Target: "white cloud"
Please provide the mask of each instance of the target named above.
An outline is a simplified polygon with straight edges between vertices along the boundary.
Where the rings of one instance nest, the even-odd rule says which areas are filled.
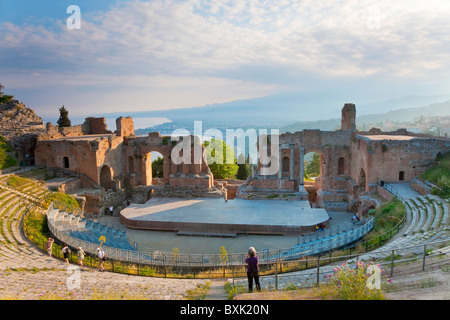
[[[183,92],[186,103],[196,104],[221,101],[268,94],[286,87],[275,82],[277,74],[270,75],[258,83],[255,75],[253,82],[230,78],[230,74],[246,68],[271,67],[280,74],[314,74],[322,76],[364,77],[369,75],[407,77],[430,76],[430,72],[448,75],[450,70],[449,60],[450,44],[448,34],[450,27],[450,5],[448,1],[343,1],[285,0],[276,2],[267,0],[234,0],[136,1],[121,4],[106,12],[82,13],[82,30],[67,30],[64,20],[50,26],[18,26],[8,23],[0,25],[2,47],[0,51],[0,72],[11,75],[8,82],[18,86],[32,82],[34,78],[27,79],[13,74],[40,73],[36,84],[54,83],[72,86],[90,85],[95,86],[134,86],[148,89],[139,91],[147,100],[158,101],[155,105],[178,105],[173,94]]]

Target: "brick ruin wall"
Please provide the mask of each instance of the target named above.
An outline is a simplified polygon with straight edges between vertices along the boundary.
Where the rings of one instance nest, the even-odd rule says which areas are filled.
[[[377,192],[377,185],[383,180],[389,182],[410,181],[425,171],[435,158],[438,152],[444,153],[450,149],[449,139],[442,139],[418,134],[411,140],[396,138],[396,136],[413,136],[405,130],[386,133],[376,129],[365,132],[357,132],[354,128],[355,112],[354,105],[347,104],[343,107],[341,130],[334,131],[304,130],[300,132],[281,134],[279,140],[283,147],[281,151],[282,158],[289,164],[289,169],[284,168],[281,180],[277,174],[270,177],[260,177],[261,164],[258,165],[255,176],[249,179],[254,189],[273,191],[299,190],[301,168],[300,161],[301,153],[318,152],[321,157],[321,173],[313,188],[309,187],[310,193],[314,193],[318,204],[348,202],[348,208],[354,211],[357,206],[363,206],[359,197],[365,193]],[[204,158],[202,164],[188,164],[174,165],[171,160],[171,153],[173,146],[168,137],[163,137],[158,133],[151,133],[146,137],[135,137],[132,117],[121,117],[116,120],[117,129],[115,135],[107,130],[105,118],[87,118],[84,124],[59,131],[52,124],[47,124],[47,132],[38,139],[35,150],[36,164],[48,167],[63,168],[82,174],[81,182],[87,181],[89,185],[97,184],[102,186],[102,169],[110,181],[103,185],[107,188],[118,189],[128,186],[148,186],[152,184],[151,159],[148,154],[153,151],[160,152],[164,158],[164,178],[160,179],[163,186],[168,185],[175,189],[208,190],[215,186],[213,177]],[[84,139],[85,134],[108,134],[92,140]],[[382,135],[391,135],[393,139],[378,140],[370,136]],[[291,157],[293,157],[293,179],[291,179]],[[78,139],[63,139],[69,137],[81,137]]]

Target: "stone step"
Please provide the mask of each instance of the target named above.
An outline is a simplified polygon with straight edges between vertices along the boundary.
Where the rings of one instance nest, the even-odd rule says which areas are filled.
[[[430,229],[432,223],[436,216],[434,206],[428,203],[426,206],[427,210],[426,208],[427,217],[423,225],[420,229],[421,232],[424,232]]]
[[[344,201],[324,201],[324,208],[329,211],[346,211],[348,207],[348,202]]]
[[[417,210],[417,213],[419,218],[417,222],[417,223],[412,231],[414,233],[418,233],[424,224],[425,220],[427,216],[427,214],[423,207],[419,207]]]
[[[446,225],[448,226],[450,222],[449,219],[449,204],[447,200],[446,203],[442,203],[443,211],[443,217],[441,223],[441,224]]]
[[[433,230],[437,228],[441,222],[442,216],[441,204],[440,206],[437,202],[438,201],[434,201],[433,204],[434,209],[436,214],[432,224],[430,227],[431,230]]]

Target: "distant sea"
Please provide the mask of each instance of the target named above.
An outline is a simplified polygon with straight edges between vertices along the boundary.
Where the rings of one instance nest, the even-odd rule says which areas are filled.
[[[165,123],[173,122],[169,119],[164,117],[133,117],[134,129],[143,129]],[[108,130],[112,131],[116,131],[116,119],[119,118],[115,116],[113,117],[105,117],[108,129]],[[73,126],[83,124],[85,120],[85,118],[90,116],[76,117],[69,117],[71,120]],[[52,125],[57,125],[57,119],[43,118],[44,123],[51,122],[54,124]],[[102,117],[100,116],[94,116],[97,117]]]
[[[167,118],[161,117],[133,117],[134,130],[135,129],[143,129],[154,126],[169,122],[171,122],[171,120]],[[107,125],[109,130],[113,131],[116,130],[116,121],[117,117],[113,117],[109,118],[106,118]]]

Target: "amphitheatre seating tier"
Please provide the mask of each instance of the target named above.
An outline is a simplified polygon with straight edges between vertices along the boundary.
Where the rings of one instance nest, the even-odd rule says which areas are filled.
[[[15,271],[25,283],[39,283],[39,288],[44,288],[48,284],[61,282],[66,277],[65,264],[60,260],[48,257],[25,238],[20,229],[20,220],[26,212],[27,208],[35,203],[36,198],[21,191],[13,190],[0,182],[0,217],[2,224],[0,231],[0,277],[2,281],[0,289],[10,288],[11,292],[16,292],[25,295],[25,290],[30,294],[43,289],[23,290],[16,286],[22,281],[13,281],[7,270],[15,269],[28,270],[42,270],[38,272]],[[399,249],[414,245],[424,244],[438,240],[449,239],[449,201],[442,200],[435,196],[427,196],[419,199],[404,200],[407,211],[407,221],[403,229],[411,232],[403,232],[379,249],[361,255],[358,259],[381,259],[387,256],[390,250]],[[71,217],[69,225],[71,232],[81,230],[98,229],[100,225],[95,225],[95,221],[88,220],[78,217]],[[129,279],[137,279],[141,283],[152,280],[116,274],[111,274],[109,281],[114,282],[118,288]],[[299,272],[288,276],[280,280],[279,287],[298,282],[304,283],[305,274]],[[58,217],[67,219],[67,213],[56,210],[50,212],[48,217],[60,221]],[[87,278],[86,284],[98,279],[98,273],[87,270],[84,274]],[[161,294],[169,294],[162,287],[168,286],[169,282],[162,282]],[[203,281],[192,282],[191,289]],[[112,238],[118,235],[125,236],[116,230]],[[326,272],[328,266],[325,266],[320,269]],[[324,233],[324,238],[328,235]],[[113,234],[110,228],[108,230]],[[173,278],[170,283],[174,282]]]
[[[74,213],[71,213],[57,209],[49,210],[48,219],[49,224],[53,225],[57,230],[66,234],[71,237],[84,241],[98,245],[101,243],[100,239],[103,235],[106,239],[102,246],[126,250],[135,250],[133,246],[130,245],[127,239],[126,232],[122,231],[83,217]],[[70,245],[71,245],[69,241],[65,241]]]
[[[407,258],[414,254],[422,255],[424,250],[424,246],[433,242],[440,241],[443,243],[450,240],[449,200],[443,200],[436,196],[430,195],[416,199],[403,199],[407,214],[406,221],[403,227],[406,231],[400,233],[382,246],[376,249],[360,255],[356,258],[352,258],[346,261],[351,265],[355,265],[356,261],[386,263],[386,258],[390,258],[393,250],[395,250],[396,255]],[[262,283],[264,283],[266,288],[274,288],[275,286],[279,289],[287,288],[293,284],[297,284],[301,286],[310,285],[314,285],[317,280],[317,274],[308,270],[303,271],[293,272],[288,276],[278,277],[276,284],[273,277],[262,278]],[[321,281],[324,281],[325,274],[331,274],[336,266],[334,264],[319,267],[322,275]],[[242,285],[246,286],[246,279],[234,282],[236,286]],[[419,221],[425,221],[430,217],[431,224],[420,224]],[[424,202],[421,205],[420,199]]]

